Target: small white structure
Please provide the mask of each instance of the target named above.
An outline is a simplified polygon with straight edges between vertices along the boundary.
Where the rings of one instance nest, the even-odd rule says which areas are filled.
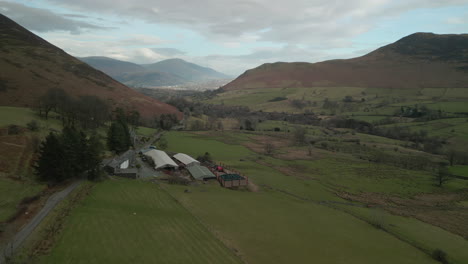
[[[120,164],[120,169],[127,169],[129,166],[129,160],[125,160],[124,162]]]
[[[190,156],[186,154],[182,153],[179,153],[173,156],[173,157],[180,162],[186,166],[189,166],[197,164],[199,165],[201,163]]]
[[[154,163],[155,169],[170,168],[176,168],[179,166],[163,151],[152,149],[152,150],[145,152],[144,155],[152,159]]]

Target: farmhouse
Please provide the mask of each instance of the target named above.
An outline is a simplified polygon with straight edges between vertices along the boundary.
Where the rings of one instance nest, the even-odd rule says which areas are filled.
[[[216,179],[216,176],[207,168],[203,166],[197,165],[199,164],[194,164],[194,165],[187,167],[187,169],[194,179],[199,180]]]
[[[156,150],[157,149],[152,149],[142,154],[149,158],[150,158],[154,165],[155,170],[156,169],[173,168],[177,168],[178,166],[164,151]]]
[[[135,153],[133,150],[129,150],[127,151],[121,155],[113,159],[108,163],[104,167],[107,172],[113,174],[117,173],[118,171],[127,169],[134,164],[135,160]]]
[[[173,156],[173,157],[180,162],[186,166],[199,165],[201,163],[190,156],[186,154],[182,153],[179,153]]]

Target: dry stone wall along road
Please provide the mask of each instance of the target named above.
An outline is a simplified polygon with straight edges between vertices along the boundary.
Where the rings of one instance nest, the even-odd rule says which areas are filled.
[[[74,189],[80,185],[81,181],[76,181],[69,186],[65,189],[52,195],[46,202],[44,206],[35,217],[18,232],[14,237],[11,242],[7,244],[5,248],[1,250],[0,255],[0,264],[6,263],[6,260],[12,256],[17,251],[32,232],[42,221],[57,205],[61,201],[67,197]]]

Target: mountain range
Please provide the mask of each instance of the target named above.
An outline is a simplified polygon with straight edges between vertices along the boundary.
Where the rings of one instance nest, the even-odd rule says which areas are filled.
[[[431,33],[416,33],[401,39],[394,43],[380,48],[361,57],[342,60],[333,60],[315,63],[296,62],[292,63],[277,62],[264,64],[258,67],[247,71],[233,81],[220,89],[225,90],[268,88],[309,87],[365,87],[388,88],[457,88],[468,87],[468,34],[453,34],[439,35]]]
[[[107,74],[113,78],[127,85],[134,87],[150,87],[171,86],[222,79],[229,79],[230,77],[222,73],[216,71],[210,68],[200,66],[196,64],[185,61],[181,59],[169,59],[151,64],[137,64],[125,61],[118,60],[106,57],[83,57],[79,59],[93,67]]]
[[[106,101],[111,105],[139,111],[143,119],[152,120],[156,114],[172,113],[181,117],[181,113],[174,107],[141,94],[126,86],[116,81],[104,73],[93,68],[32,33],[5,16],[0,15],[0,105],[7,106],[34,107],[38,102],[38,98],[52,88],[61,88],[74,97],[85,95],[94,95]]]

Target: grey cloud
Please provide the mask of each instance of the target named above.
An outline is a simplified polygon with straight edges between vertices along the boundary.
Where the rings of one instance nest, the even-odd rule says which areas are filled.
[[[89,18],[89,16],[82,15],[78,14],[64,14],[62,15],[66,17],[79,18]]]
[[[23,26],[30,30],[41,32],[57,31],[58,30],[67,31],[73,34],[79,34],[84,30],[89,29],[93,30],[102,29],[107,29],[107,28],[91,24],[86,22],[70,19],[45,9],[35,8],[12,2],[0,1],[0,11],[4,14]]]
[[[82,11],[91,11],[111,13],[117,15],[141,19],[151,23],[160,23],[179,24],[208,36],[212,39],[221,39],[241,37],[246,34],[258,34],[260,40],[287,43],[295,43],[299,41],[304,43],[325,45],[329,42],[342,43],[347,39],[371,29],[376,20],[384,16],[396,15],[406,11],[421,8],[436,8],[442,6],[467,4],[466,0],[448,0],[444,1],[410,0],[391,1],[387,0],[364,0],[342,1],[316,0],[242,0],[238,1],[226,0],[201,0],[197,1],[175,0],[170,1],[162,0],[137,0],[131,1],[117,0],[48,0],[60,5]],[[270,29],[264,33],[264,29]]]
[[[164,56],[174,56],[183,55],[187,53],[178,49],[172,48],[152,48],[151,50]]]

